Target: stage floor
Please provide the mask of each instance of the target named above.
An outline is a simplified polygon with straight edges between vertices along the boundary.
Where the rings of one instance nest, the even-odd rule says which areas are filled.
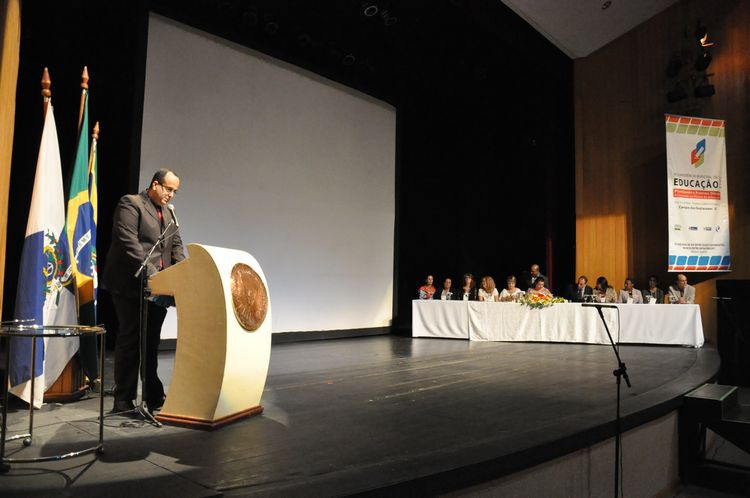
[[[442,339],[411,339],[392,335],[274,345],[267,385],[263,397],[264,413],[210,433],[186,429],[120,426],[129,420],[121,416],[106,418],[105,454],[49,463],[15,464],[8,474],[0,475],[1,496],[172,496],[189,497],[265,495],[328,496],[371,492],[384,494],[445,491],[520,470],[612,436],[615,401],[614,356],[610,346],[573,344],[476,342]],[[718,354],[711,348],[627,345],[620,349],[634,388],[623,387],[623,412],[626,430],[678,408],[682,394],[712,378],[718,372]],[[9,444],[8,456],[31,456],[61,453],[90,445],[97,433],[96,414],[97,400],[91,399],[65,405],[48,405],[35,414],[35,444],[21,451],[18,443]],[[174,354],[160,354],[160,374],[166,385],[170,379]],[[26,424],[26,411],[16,410],[9,415],[10,428],[21,430]],[[105,385],[112,385],[110,360]],[[105,399],[105,411],[112,407],[112,397]]]

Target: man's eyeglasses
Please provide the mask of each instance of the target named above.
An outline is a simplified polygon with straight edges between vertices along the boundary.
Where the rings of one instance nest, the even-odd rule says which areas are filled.
[[[169,187],[157,182],[157,184],[161,186],[167,193],[173,195],[177,195],[177,190],[171,187]]]

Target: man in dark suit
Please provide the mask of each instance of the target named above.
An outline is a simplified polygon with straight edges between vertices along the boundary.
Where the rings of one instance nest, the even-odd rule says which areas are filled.
[[[549,289],[549,281],[546,276],[540,273],[540,268],[538,264],[532,264],[525,280],[525,288],[528,289],[533,288],[535,284],[537,278],[542,277],[546,283],[546,285]]]
[[[581,275],[577,280],[577,284],[569,286],[567,298],[569,301],[576,302],[584,302],[587,300],[587,296],[593,296],[593,291],[592,287],[588,285],[588,280],[585,275]]]
[[[102,280],[102,287],[111,293],[119,325],[115,350],[115,387],[113,413],[134,410],[133,401],[136,397],[139,372],[139,334],[140,314],[139,309],[141,297],[140,279],[135,277],[141,263],[164,229],[174,219],[167,205],[176,194],[180,184],[179,178],[169,169],[160,169],[154,175],[148,188],[139,194],[122,196],[114,213],[112,240]],[[157,375],[157,356],[162,324],[166,315],[166,308],[149,301],[148,306],[145,391],[143,397],[149,409],[153,411],[162,407],[164,398],[163,386]],[[186,258],[177,224],[172,224],[167,231],[164,240],[158,245],[147,263],[145,271],[148,277]]]

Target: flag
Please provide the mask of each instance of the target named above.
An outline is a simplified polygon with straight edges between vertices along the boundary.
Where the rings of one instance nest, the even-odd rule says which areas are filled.
[[[67,208],[66,230],[67,244],[69,248],[72,273],[74,279],[78,308],[78,323],[88,325],[96,325],[96,300],[97,290],[96,241],[97,203],[97,164],[96,141],[94,139],[89,153],[88,138],[88,91],[83,89],[84,97],[82,118],[70,187]],[[96,336],[81,338],[80,351],[79,355],[83,369],[90,380],[98,378]]]
[[[60,155],[53,108],[50,100],[45,118],[38,158],[31,203],[21,258],[14,317],[20,320],[32,319],[36,325],[76,324],[75,296],[72,290],[71,274],[64,270],[68,268],[66,244],[63,234],[65,208]],[[78,347],[78,338],[34,338],[36,345],[35,371],[31,372],[32,338],[15,338],[11,343],[10,392],[37,407],[41,406],[46,388],[54,383]],[[35,378],[34,392],[31,393],[31,375]]]

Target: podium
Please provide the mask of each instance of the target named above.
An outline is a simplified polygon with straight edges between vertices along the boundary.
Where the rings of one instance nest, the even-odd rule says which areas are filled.
[[[270,357],[271,339],[271,308],[266,279],[258,263],[253,256],[243,251],[190,243],[188,258],[152,276],[149,280],[152,295],[174,295],[177,311],[178,339],[172,379],[163,408],[156,417],[160,422],[187,427],[210,430],[263,411],[260,402],[266,379]]]

